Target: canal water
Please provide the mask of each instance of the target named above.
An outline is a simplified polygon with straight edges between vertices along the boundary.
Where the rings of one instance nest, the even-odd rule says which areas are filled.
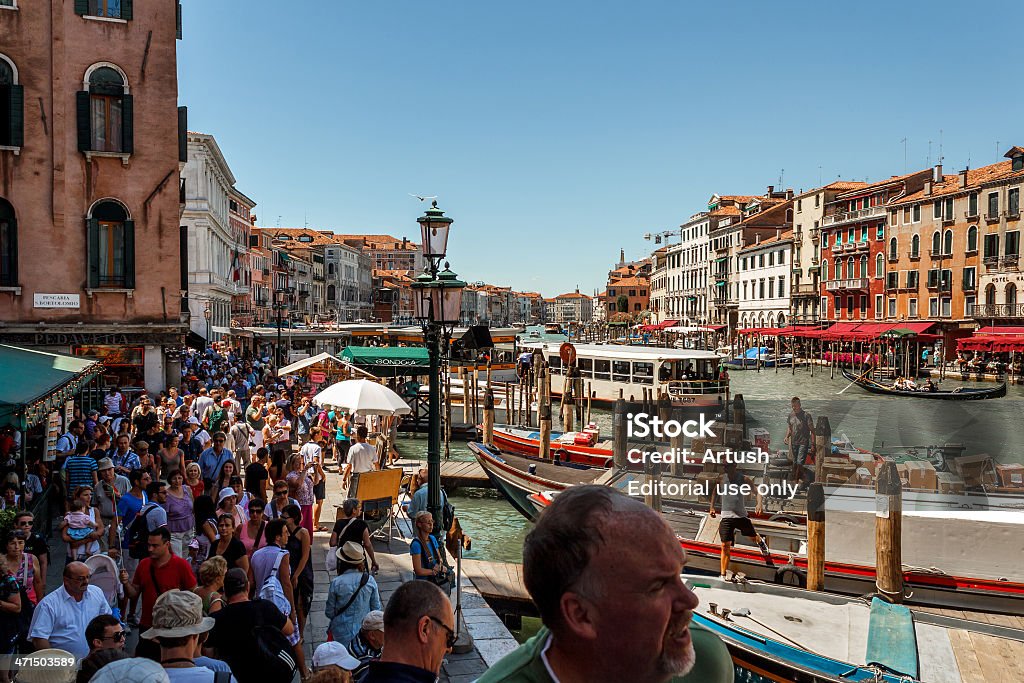
[[[747,407],[748,426],[768,429],[773,450],[782,448],[791,397],[800,396],[804,408],[815,419],[827,415],[834,438],[844,436],[859,447],[886,454],[916,454],[923,458],[928,447],[951,443],[962,444],[966,455],[987,453],[997,462],[1024,462],[1024,430],[1017,429],[1024,411],[1024,387],[1010,386],[1006,398],[978,401],[941,401],[883,396],[868,393],[844,380],[839,372],[831,378],[828,368],[816,368],[812,378],[807,368],[797,368],[795,374],[789,369],[731,372],[732,394],[742,393]],[[522,555],[522,542],[531,525],[494,490],[461,489],[451,497],[463,527],[473,540],[466,557],[494,561],[520,562]],[[402,435],[397,446],[404,457],[426,460],[426,435]],[[602,438],[611,438],[612,411],[594,409],[592,419],[601,430]],[[452,442],[449,456],[454,460],[473,461],[473,456],[464,442]],[[944,389],[960,386],[989,386],[946,380],[940,385]]]

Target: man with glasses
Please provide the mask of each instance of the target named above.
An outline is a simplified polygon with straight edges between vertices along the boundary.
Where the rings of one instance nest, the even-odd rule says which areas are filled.
[[[202,453],[198,461],[206,489],[210,490],[214,481],[217,477],[226,461],[233,458],[232,452],[225,447],[226,435],[219,431],[213,434],[213,445]]]
[[[281,518],[283,510],[289,505],[298,505],[298,501],[288,496],[289,490],[287,482],[279,480],[274,483],[273,492],[273,497],[266,509],[267,519],[274,519]]]
[[[83,562],[73,561],[66,566],[63,573],[63,586],[47,595],[36,605],[29,630],[29,636],[36,650],[55,648],[67,651],[79,658],[86,657],[91,649],[86,637],[86,626],[99,614],[110,614],[111,610],[101,589],[89,584],[90,570]]]
[[[383,619],[385,647],[380,660],[371,662],[362,683],[408,682],[412,683],[436,681],[445,656],[455,644],[457,637],[454,615],[449,599],[439,588],[430,582],[413,580],[405,583],[394,591],[384,611]]]
[[[127,634],[118,619],[110,614],[101,614],[91,620],[85,630],[86,640],[90,647],[90,654],[104,649],[124,649]]]
[[[14,521],[14,529],[25,533],[25,552],[35,555],[38,560],[44,591],[46,581],[49,558],[48,544],[41,534],[34,532],[34,514],[24,510],[16,515]]]

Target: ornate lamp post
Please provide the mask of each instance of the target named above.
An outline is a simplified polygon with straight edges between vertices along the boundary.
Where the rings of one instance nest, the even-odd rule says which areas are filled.
[[[210,307],[210,303],[207,302],[204,312],[204,317],[206,321],[206,338],[207,346],[210,346],[211,342],[211,327],[212,311]]]
[[[282,312],[286,305],[287,289],[280,288],[274,290],[274,303],[273,307],[276,313],[277,337],[275,351],[275,369],[282,367],[281,350],[281,338]]]
[[[435,200],[425,214],[417,219],[421,227],[421,248],[426,261],[426,268],[413,284],[414,314],[422,326],[429,358],[428,437],[427,463],[428,467],[428,510],[433,517],[435,534],[441,529],[441,482],[440,478],[441,426],[440,388],[442,361],[447,359],[453,330],[460,318],[462,292],[466,286],[444,262],[444,270],[439,270],[446,252],[448,233],[453,219],[444,216]]]

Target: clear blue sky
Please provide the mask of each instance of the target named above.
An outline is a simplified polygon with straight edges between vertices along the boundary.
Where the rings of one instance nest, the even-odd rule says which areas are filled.
[[[448,251],[453,269],[463,277],[554,295],[578,286],[585,292],[601,287],[622,246],[630,259],[650,253],[642,234],[671,229],[700,209],[712,193],[759,194],[784,173],[784,186],[800,190],[834,179],[877,179],[904,172],[904,137],[910,170],[923,167],[938,160],[940,131],[946,172],[993,163],[1013,144],[1024,144],[1020,42],[1016,31],[1024,22],[1024,2],[999,2],[985,5],[944,2],[770,3],[627,2],[550,0],[410,2],[184,0],[184,40],[179,43],[179,99],[189,107],[190,128],[215,135],[243,191],[256,201],[261,225],[312,226],[342,232],[385,232],[415,239],[423,207],[407,193],[434,195],[455,222]]]

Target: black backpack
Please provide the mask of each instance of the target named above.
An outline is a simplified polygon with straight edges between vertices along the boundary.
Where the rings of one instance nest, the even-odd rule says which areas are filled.
[[[288,682],[292,680],[297,667],[293,654],[293,648],[279,628],[270,625],[262,624],[255,627],[252,631],[256,646],[252,656],[256,664],[253,669],[262,672],[263,680],[273,682]]]
[[[151,511],[157,507],[155,504],[148,505],[146,510],[136,515],[129,527],[128,532],[128,556],[134,559],[142,559],[148,556],[148,540],[149,530],[146,518]]]

